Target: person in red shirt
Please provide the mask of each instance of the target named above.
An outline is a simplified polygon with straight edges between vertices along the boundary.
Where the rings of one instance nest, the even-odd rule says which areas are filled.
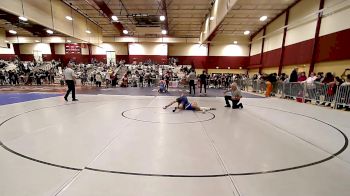
[[[298,82],[302,82],[306,80],[307,78],[305,72],[301,72],[298,78]]]

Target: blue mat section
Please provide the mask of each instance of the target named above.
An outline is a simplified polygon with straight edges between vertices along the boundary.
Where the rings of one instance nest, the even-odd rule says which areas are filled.
[[[51,94],[33,93],[3,93],[5,94],[0,94],[0,105],[4,105],[17,103],[30,101],[35,100],[42,99],[59,96],[63,96],[60,94]]]

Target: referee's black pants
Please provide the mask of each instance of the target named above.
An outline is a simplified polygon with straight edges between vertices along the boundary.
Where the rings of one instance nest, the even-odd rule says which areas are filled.
[[[194,80],[190,80],[189,82],[190,94],[192,94],[192,89],[193,87],[193,92],[195,96],[195,81]]]
[[[68,89],[65,96],[63,97],[66,99],[67,99],[71,91],[72,93],[72,99],[75,100],[75,84],[73,80],[66,80],[66,83],[68,87]]]
[[[238,103],[241,101],[239,100],[233,100],[231,96],[225,96],[224,99],[225,97],[226,106],[227,106],[231,107],[230,102],[228,101],[232,101],[232,107],[234,109],[236,109],[242,107],[242,103]]]

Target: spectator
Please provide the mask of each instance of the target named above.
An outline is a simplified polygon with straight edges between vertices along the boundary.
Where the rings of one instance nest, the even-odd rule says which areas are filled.
[[[165,79],[166,89],[168,90],[170,79],[170,74],[167,72],[165,75]]]
[[[304,81],[308,84],[313,84],[317,78],[318,77],[316,77],[314,72],[310,73],[310,76]]]
[[[96,85],[97,87],[101,87],[102,81],[102,76],[100,72],[98,72],[95,77],[96,81]]]
[[[316,77],[316,81],[315,79],[316,82],[321,82],[323,79],[323,72],[319,72]]]
[[[340,85],[345,86],[346,86],[350,85],[350,74],[347,74],[345,82],[342,84]]]
[[[128,87],[128,78],[127,74],[125,74],[122,79],[122,82],[121,87]]]
[[[302,82],[306,80],[307,78],[305,72],[301,72],[298,78],[298,82]]]
[[[274,80],[276,80],[276,78],[272,75],[274,74],[270,74],[270,75],[266,77],[265,75],[264,79],[266,80],[265,84],[266,82],[266,90],[265,95],[266,97],[270,97],[271,95],[271,93],[273,89],[273,85],[272,85]]]
[[[332,73],[331,72],[327,72],[326,75],[322,81],[322,83],[327,84],[335,82],[334,81],[334,77]]]
[[[142,87],[143,87],[144,79],[144,73],[143,72],[139,74],[139,86]]]
[[[107,69],[105,78],[106,82],[106,88],[108,88],[111,83],[111,78],[110,73]]]
[[[297,82],[298,80],[298,68],[294,68],[290,76],[289,82]]]

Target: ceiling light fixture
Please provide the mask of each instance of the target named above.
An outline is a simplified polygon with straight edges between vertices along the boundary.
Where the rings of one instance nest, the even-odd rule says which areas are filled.
[[[167,34],[167,31],[166,30],[162,30],[161,32],[163,35]]]
[[[39,40],[35,40],[36,44],[37,43],[41,42]]]
[[[91,34],[91,31],[89,30],[84,31],[89,34]]]
[[[238,44],[238,41],[234,41],[234,44]]]
[[[163,16],[160,16],[160,21],[165,21],[165,16],[161,15]]]
[[[124,35],[125,34],[128,34],[128,30],[123,30]]]
[[[213,16],[209,18],[211,19],[210,20],[212,21],[216,18]]]
[[[118,17],[114,15],[110,18],[114,21],[118,21]]]
[[[244,35],[249,35],[250,33],[250,31],[248,30],[246,31],[244,31]]]
[[[48,29],[48,30],[45,31],[49,34],[53,34],[53,31]]]
[[[263,17],[260,17],[260,21],[264,21],[269,17],[265,16],[261,16]]]
[[[13,30],[9,30],[9,33],[13,34],[17,34],[17,31]]]
[[[70,21],[72,21],[74,19],[70,16],[65,16],[66,19]]]
[[[27,18],[23,16],[19,16],[18,18],[23,21],[28,21],[28,19]]]

